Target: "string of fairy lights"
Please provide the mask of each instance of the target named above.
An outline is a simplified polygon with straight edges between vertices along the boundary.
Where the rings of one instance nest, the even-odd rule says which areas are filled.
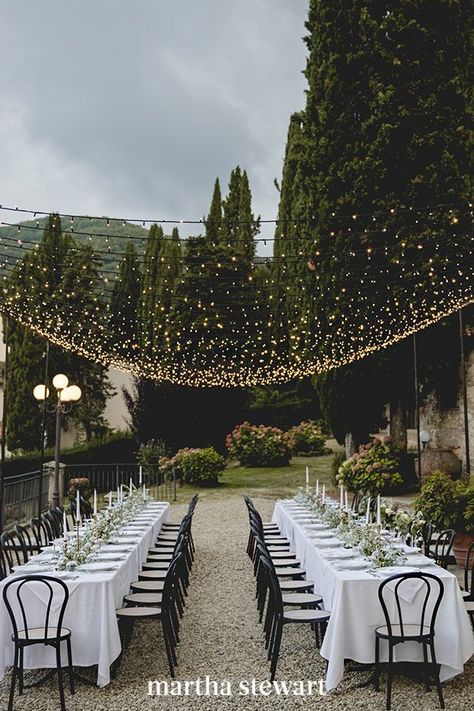
[[[178,241],[178,248],[157,257],[163,268],[150,286],[146,279],[155,268],[147,254],[147,236],[114,232],[114,226],[196,225],[200,232],[210,224],[206,220],[128,219],[55,213],[54,219],[61,219],[61,233],[69,237],[68,246],[57,268],[62,275],[52,292],[45,267],[44,282],[37,260],[47,212],[0,205],[0,210],[33,219],[33,223],[17,224],[10,219],[0,220],[0,288],[4,313],[52,343],[94,361],[135,375],[183,385],[238,387],[282,382],[311,375],[344,365],[397,342],[473,302],[474,257],[471,202],[416,207],[398,206],[373,213],[331,214],[323,230],[315,216],[299,220],[259,220],[276,226],[275,238],[251,238],[249,261],[241,262],[250,240],[225,237],[227,225],[223,225],[223,239],[192,244],[192,238]],[[132,267],[139,285],[138,312],[149,291],[156,287],[158,296],[142,322],[137,316],[136,304],[126,303],[111,327],[113,293],[120,282],[127,245],[131,239],[138,246]],[[254,253],[256,244],[274,242],[274,256],[264,258]],[[82,226],[85,219],[105,226],[90,233]],[[283,248],[283,228],[294,236]],[[164,245],[177,237],[163,234],[160,239]]]

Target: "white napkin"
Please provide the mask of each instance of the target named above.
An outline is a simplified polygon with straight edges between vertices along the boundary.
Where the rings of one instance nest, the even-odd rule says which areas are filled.
[[[23,591],[26,586],[29,591],[37,597],[43,605],[47,606],[49,599],[49,590],[44,584],[37,581],[26,582],[22,589]],[[79,579],[73,579],[73,574],[66,571],[43,571],[43,575],[54,578],[63,578],[69,590],[69,599],[79,585]],[[58,611],[63,601],[63,595],[62,590],[59,585],[55,585],[51,583],[53,587],[53,600],[51,606],[52,613]],[[12,600],[12,593],[15,593],[10,587],[9,594],[9,599]]]
[[[424,581],[418,578],[409,578],[401,583],[398,589],[398,593],[399,597],[408,603],[411,604],[414,600],[417,594],[422,587],[424,587]],[[387,584],[387,587],[394,592],[396,585],[400,581],[396,580]]]

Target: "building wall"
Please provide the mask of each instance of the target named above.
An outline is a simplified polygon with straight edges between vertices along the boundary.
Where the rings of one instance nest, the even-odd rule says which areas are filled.
[[[115,394],[108,400],[104,414],[109,426],[113,429],[128,430],[129,428],[127,421],[128,415],[122,393],[122,387],[130,388],[133,380],[131,375],[123,373],[114,369],[109,369],[108,374],[111,383],[115,390]],[[79,434],[76,428],[70,427],[67,431],[63,431],[61,437],[62,447],[67,448],[72,447],[77,441]],[[3,320],[0,318],[0,367],[2,370],[5,357],[5,345],[3,339]],[[3,382],[0,380],[0,422],[2,417],[3,407]],[[38,382],[41,382],[43,376],[42,373],[38,373]]]
[[[452,408],[439,409],[435,395],[430,395],[420,409],[420,425],[422,430],[426,430],[431,437],[430,447],[452,450],[462,461],[464,466],[466,461],[464,413],[463,393],[460,385],[457,406]],[[469,450],[471,463],[474,463],[474,351],[471,351],[466,363],[466,373],[468,416]],[[416,432],[415,434],[415,447],[416,445]]]

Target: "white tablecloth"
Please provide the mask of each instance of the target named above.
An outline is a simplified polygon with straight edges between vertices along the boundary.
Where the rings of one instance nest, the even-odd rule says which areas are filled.
[[[326,690],[334,689],[342,679],[344,671],[344,659],[350,659],[366,665],[375,662],[375,628],[386,624],[377,593],[381,580],[363,571],[338,571],[331,562],[323,557],[308,534],[303,521],[297,522],[290,501],[278,501],[275,506],[272,520],[279,525],[281,531],[290,541],[292,550],[305,568],[307,579],[315,582],[315,591],[323,596],[324,608],[332,612],[321,651],[322,656],[328,660]],[[456,577],[438,566],[430,567],[426,571],[441,577],[444,587],[444,594],[438,613],[435,631],[435,649],[438,661],[441,665],[440,675],[442,682],[462,673],[464,665],[474,653],[474,636],[464,605]],[[415,643],[405,643],[395,648],[394,660],[422,661],[422,646]],[[420,620],[420,606],[416,596],[414,602],[406,608],[407,622]],[[381,661],[387,661],[387,646],[381,642]]]
[[[73,666],[84,667],[98,665],[97,683],[101,688],[110,682],[110,666],[120,653],[121,645],[115,610],[122,606],[123,597],[130,591],[130,583],[136,581],[142,564],[146,559],[148,550],[154,543],[163,523],[169,518],[169,503],[163,503],[160,508],[145,509],[140,515],[148,512],[151,521],[146,528],[137,534],[140,538],[133,544],[133,548],[120,563],[118,569],[108,572],[80,573],[76,580],[66,580],[70,594],[63,625],[71,630]],[[13,644],[11,640],[12,630],[10,620],[2,598],[0,596],[0,680],[4,678],[5,667],[13,664]],[[31,669],[56,667],[54,649],[38,645],[25,650],[24,666]],[[44,624],[45,606],[33,591],[28,591],[28,619],[30,628],[37,614],[38,624]],[[67,662],[65,646],[62,653],[63,665]],[[54,572],[45,570],[43,574],[54,576]],[[6,581],[1,581],[0,594]]]

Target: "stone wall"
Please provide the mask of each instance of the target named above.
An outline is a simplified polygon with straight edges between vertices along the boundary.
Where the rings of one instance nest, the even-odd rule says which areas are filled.
[[[453,451],[462,461],[465,469],[465,437],[464,424],[463,393],[460,385],[458,396],[458,402],[456,407],[443,409],[439,408],[435,394],[431,394],[425,401],[420,409],[420,428],[428,432],[431,438],[429,446],[433,448],[448,449]],[[474,352],[472,350],[466,363],[467,379],[467,391],[469,434],[469,445],[471,464],[471,471],[474,464]],[[416,448],[416,431],[410,431],[409,446]]]

